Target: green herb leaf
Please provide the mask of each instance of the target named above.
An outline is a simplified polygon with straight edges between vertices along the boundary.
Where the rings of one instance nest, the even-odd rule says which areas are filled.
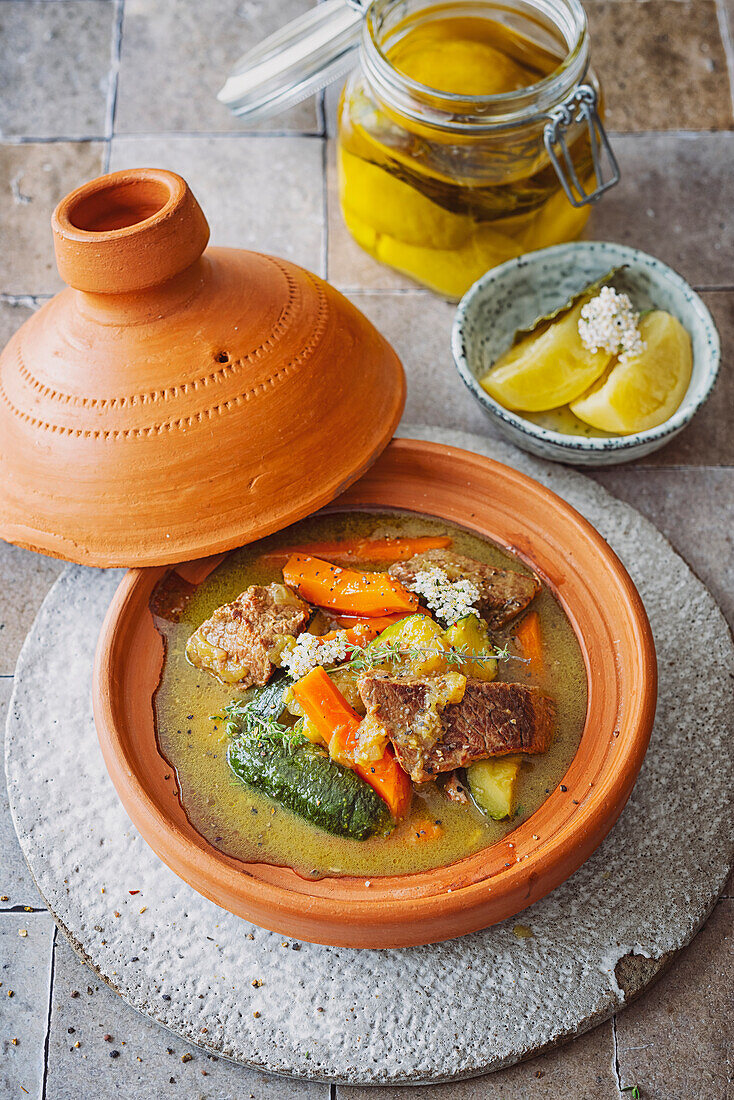
[[[271,717],[265,717],[257,711],[252,702],[244,702],[240,700],[233,700],[224,707],[226,719],[225,730],[228,737],[235,737],[244,732],[255,733],[263,737],[270,737],[288,741],[289,748],[293,750],[306,739],[302,732],[302,720],[293,727],[286,726]]]
[[[549,325],[561,315],[574,307],[580,299],[588,295],[592,297],[600,290],[603,285],[607,285],[617,275],[628,266],[622,265],[611,269],[597,280],[583,287],[555,309],[539,317],[528,327],[516,331],[509,347],[515,347],[521,340],[535,332],[541,327],[545,327]]]

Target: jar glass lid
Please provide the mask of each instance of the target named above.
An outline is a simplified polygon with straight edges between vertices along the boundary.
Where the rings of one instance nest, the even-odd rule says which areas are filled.
[[[325,0],[266,39],[244,55],[236,65],[217,97],[236,114],[254,122],[268,118],[307,98],[348,73],[354,64],[354,54],[359,44],[364,13],[361,0]]]

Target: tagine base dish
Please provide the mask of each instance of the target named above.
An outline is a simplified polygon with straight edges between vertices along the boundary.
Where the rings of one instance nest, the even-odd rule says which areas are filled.
[[[133,828],[108,779],[95,733],[91,705],[92,662],[99,629],[122,574],[70,566],[46,599],[20,656],[8,720],[6,762],[11,805],[22,848],[47,905],[78,952],[133,1007],[208,1050],[256,1068],[304,1078],[374,1084],[444,1081],[477,1075],[514,1063],[600,1023],[648,984],[703,923],[730,873],[732,759],[726,743],[733,716],[727,678],[734,662],[731,635],[712,597],[652,525],[587,479],[480,437],[429,429],[404,433],[463,447],[514,466],[559,493],[597,527],[628,567],[647,608],[658,649],[660,684],[658,711],[651,743],[631,799],[605,842],[567,882],[517,917],[472,935],[427,947],[362,951],[309,945],[253,926],[204,899],[160,862]],[[530,938],[516,935],[518,922],[532,930]]]

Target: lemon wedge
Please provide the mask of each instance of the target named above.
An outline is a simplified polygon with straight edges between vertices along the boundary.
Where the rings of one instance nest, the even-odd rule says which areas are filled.
[[[584,394],[570,404],[571,410],[578,418],[600,430],[620,434],[629,434],[653,428],[667,421],[681,403],[689,385],[692,369],[692,349],[689,334],[677,319],[665,311],[652,311],[641,319],[639,329],[646,348],[640,354],[621,362],[616,359],[604,376]]]
[[[448,211],[382,167],[339,149],[340,192],[345,216],[372,227],[376,233],[388,235],[406,244],[424,247],[431,245],[439,249],[455,249],[461,247],[467,239],[473,227],[471,218]]]
[[[489,226],[482,226],[477,228],[464,245],[456,249],[447,249],[411,246],[388,235],[378,236],[376,258],[420,281],[438,293],[452,299],[459,299],[477,279],[492,267],[521,254],[521,249],[516,241]]]
[[[391,65],[406,76],[428,87],[450,93],[468,96],[481,96],[518,90],[528,87],[528,71],[504,53],[471,33],[470,20],[441,20],[404,36],[388,53]]]
[[[592,354],[582,343],[577,329],[582,307],[589,298],[584,295],[567,314],[539,331],[531,333],[498,359],[480,383],[487,393],[505,407],[509,409],[534,412],[548,410],[568,403],[579,397],[603,374],[611,359],[611,355],[603,349]]]

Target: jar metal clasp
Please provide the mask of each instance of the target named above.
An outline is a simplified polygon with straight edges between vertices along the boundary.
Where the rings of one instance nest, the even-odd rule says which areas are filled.
[[[597,93],[590,85],[584,84],[576,87],[557,109],[550,113],[544,131],[544,145],[568,200],[576,208],[596,202],[602,194],[618,183],[620,176],[619,167],[597,109]],[[587,124],[596,185],[593,190],[587,191],[579,179],[566,140],[566,132],[569,127],[583,122]]]

